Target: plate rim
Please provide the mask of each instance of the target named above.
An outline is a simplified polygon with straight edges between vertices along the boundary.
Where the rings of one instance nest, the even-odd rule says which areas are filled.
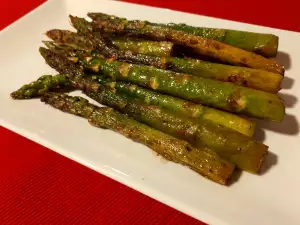
[[[102,163],[97,166],[96,168],[73,154],[73,155],[62,147],[54,143],[43,138],[37,136],[32,132],[28,132],[27,130],[12,124],[6,121],[2,118],[0,118],[0,125],[11,131],[28,139],[29,140],[34,142],[49,149],[50,150],[55,152],[62,156],[74,161],[107,177],[116,181],[145,195],[150,197],[155,200],[163,203],[192,217],[205,223],[214,224],[227,225],[228,223],[217,218],[217,216],[207,213],[202,210],[197,211],[193,208],[188,206],[188,205],[173,199],[164,194],[159,191],[155,190],[149,185],[144,184],[140,182],[130,179],[125,179],[117,173],[115,173],[104,167]],[[299,34],[299,32],[281,29],[253,24],[232,20],[225,19],[198,14],[174,10],[172,9],[158,7],[145,5],[126,2],[117,2],[120,3],[130,5],[136,5],[140,7],[150,7],[155,9],[172,11],[177,13],[188,14],[214,19],[221,21],[227,21],[254,26],[279,30],[286,32],[295,33]],[[35,8],[19,18],[10,24],[0,31],[0,36],[12,29],[24,20],[34,14],[38,11],[48,7],[48,5],[53,4],[60,4],[58,0],[49,0],[44,2]],[[108,2],[110,0],[100,0]]]

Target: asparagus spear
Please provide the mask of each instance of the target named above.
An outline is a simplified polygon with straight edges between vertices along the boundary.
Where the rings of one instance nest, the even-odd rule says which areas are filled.
[[[142,54],[156,56],[170,56],[173,47],[173,43],[164,41],[160,42],[156,41],[138,40],[131,38],[109,37],[113,44],[118,48],[123,51],[130,51],[136,54]],[[66,43],[71,46],[78,49],[88,50],[92,50],[93,46],[89,40],[84,36],[77,33],[66,30],[53,29],[46,32],[47,36],[57,43]]]
[[[214,58],[226,63],[238,66],[242,66],[265,70],[271,72],[278,73],[282,75],[284,74],[284,67],[278,64],[273,60],[265,58],[262,56],[223,43],[215,40],[203,38],[198,36],[192,35],[185,32],[151,24],[147,21],[129,21],[125,19],[100,13],[90,13],[87,15],[93,19],[92,27],[94,31],[102,31],[116,33],[130,33],[147,36],[159,40],[171,41],[178,44],[193,48],[197,52],[202,55]],[[71,17],[72,25],[76,17]]]
[[[214,124],[210,121],[202,118],[195,119],[179,116],[169,110],[153,105],[151,105],[115,90],[113,86],[105,86],[98,84],[87,78],[83,78],[76,81],[72,82],[74,86],[82,90],[87,96],[100,103],[108,106],[127,114],[138,121],[148,125],[180,139],[185,140],[192,144],[193,146],[201,148],[206,147],[213,149],[221,156],[233,163],[243,170],[254,173],[258,172],[263,161],[265,154],[267,153],[268,147],[260,143],[255,141],[248,137],[230,129]],[[25,96],[29,99],[29,96],[23,94],[28,92],[28,89],[37,94],[30,97],[44,96],[46,92],[39,91],[44,88],[40,86],[31,87],[24,85],[18,92],[20,96]],[[72,85],[64,75],[51,76],[47,76],[48,84],[53,83],[50,79],[56,80],[57,76],[65,77],[65,79],[60,79],[61,85]],[[48,85],[48,90],[51,90]]]
[[[156,26],[168,27],[169,28],[181,31],[197,36],[222,42],[226,44],[234,46],[243,49],[247,51],[254,52],[262,55],[266,57],[276,57],[278,48],[278,44],[279,40],[278,36],[271,34],[259,33],[243,31],[235,30],[214,28],[200,27],[191,26],[186,24],[180,23],[181,24],[171,23],[166,24],[160,23],[150,23],[151,25]],[[97,20],[103,17],[103,13],[90,13],[89,15],[93,18]]]
[[[153,129],[130,118],[116,111],[111,108],[103,107],[100,108],[91,104],[86,100],[80,97],[74,97],[58,94],[50,94],[50,93],[42,97],[42,101],[62,111],[80,116],[88,119],[89,123],[94,126],[113,130],[134,141],[145,145],[164,157],[169,160],[189,167],[201,175],[220,184],[226,185],[234,170],[234,165],[222,159],[210,150],[206,148],[200,149],[196,149],[186,142],[170,136],[157,130]]]
[[[137,98],[143,101],[144,103],[152,105],[156,105],[162,108],[170,110],[181,115],[201,120],[204,119],[209,121],[215,124],[223,126],[231,129],[251,137],[255,130],[255,123],[251,121],[238,116],[234,114],[229,113],[212,108],[207,107],[188,101],[175,97],[168,95],[161,94],[157,92],[132,84],[124,82],[112,82],[102,77],[96,76],[99,83],[105,84],[116,89],[118,91],[132,97]]]
[[[117,80],[127,81],[164,93],[179,97],[198,103],[216,108],[269,120],[278,121],[283,120],[285,113],[285,108],[279,96],[265,92],[234,85],[230,83],[217,81],[164,70],[148,66],[130,64],[117,61],[108,61],[94,57],[88,57],[88,60],[82,60],[85,69],[95,72],[100,72],[107,76]]]
[[[157,105],[163,108],[171,110],[181,115],[198,119],[205,119],[211,121],[211,122],[234,130],[248,136],[252,136],[255,130],[255,123],[246,119],[240,117],[236,115],[215,109],[203,106],[195,103],[171,96],[161,94],[139,86],[124,82],[113,82],[98,75],[93,77],[100,83],[108,86],[113,87],[121,93],[124,93],[129,96],[142,100],[144,103],[152,105]],[[27,99],[41,96],[48,91],[58,91],[62,89],[70,90],[71,86],[71,82],[62,75],[50,76],[52,75],[43,75],[42,77],[32,83],[23,85],[20,89],[12,93],[11,96],[16,99]]]
[[[177,72],[186,73],[201,77],[214,79],[222,81],[235,83],[235,84],[252,88],[273,93],[278,93],[283,77],[280,75],[275,73],[249,68],[225,65],[221,64],[207,62],[202,60],[186,59],[171,57],[167,57],[153,60],[155,62],[161,60],[160,65],[164,68]],[[44,42],[51,49],[56,50],[56,48],[63,49],[66,44],[65,50],[69,51],[70,46],[71,47],[77,50],[86,50],[86,52],[90,52],[94,55],[96,51],[87,39],[87,38],[76,33],[62,30],[52,30],[47,32],[48,37],[57,42],[49,46],[50,43]],[[76,25],[77,29],[82,30],[80,27],[85,22]],[[83,41],[87,42],[87,47],[83,46]],[[135,62],[134,57],[129,61]],[[103,41],[98,39],[97,39],[97,41]],[[79,19],[75,21],[81,20]]]
[[[93,90],[91,91],[85,91],[85,94],[94,100],[100,103],[116,109],[127,114],[138,121],[146,124],[154,128],[162,131],[177,138],[188,141],[190,143],[194,146],[199,148],[206,147],[210,148],[215,151],[224,158],[237,165],[241,169],[253,173],[258,173],[268,149],[269,148],[261,143],[255,141],[248,137],[230,129],[216,125],[204,119],[200,119],[196,120],[191,118],[183,117],[177,115],[168,110],[163,109],[158,106],[148,105],[140,101],[110,90],[104,88],[100,91],[94,91],[93,89],[86,87],[85,90]]]
[[[228,82],[234,83],[234,84],[259,90],[272,93],[277,93],[281,89],[281,85],[283,78],[283,76],[279,74],[258,69],[226,65],[222,64],[214,63],[209,62],[195,59],[189,59],[189,60],[178,58],[170,57],[166,60],[167,64],[167,69],[177,72],[182,73],[186,73],[200,77],[213,79]]]
[[[180,24],[172,23],[164,24],[150,23],[154,26],[162,26],[181,31],[188,33],[192,35],[198,36],[209,39],[213,39],[224,43],[230,45],[252,52],[262,55],[266,57],[276,57],[278,48],[278,44],[279,40],[278,36],[271,34],[258,33],[226,29],[219,29],[215,28],[197,27],[191,26],[184,24]]]
[[[90,79],[82,78],[72,82],[72,84],[80,89],[90,97],[101,104],[107,105],[129,115],[135,119],[148,125],[174,136],[188,141],[197,147],[213,147],[212,149],[227,159],[236,164],[242,169],[254,173],[258,172],[268,148],[268,147],[251,139],[251,138],[230,129],[216,125],[202,118],[197,120],[191,118],[178,116],[174,114],[170,111],[156,106],[146,104],[143,102],[132,98],[100,84]],[[42,54],[48,64],[55,69],[57,65],[55,59],[52,63],[54,57],[60,58],[62,62],[67,60],[59,55],[52,54],[48,49],[41,49]],[[65,62],[66,66],[60,65],[58,70],[70,70],[67,68],[68,62]]]
[[[11,93],[11,97],[15,99],[28,99],[40,96],[46,92],[51,91],[58,91],[63,89],[68,90],[70,89],[71,85],[69,79],[62,75],[50,76],[52,75],[45,75],[41,77],[36,81],[32,82],[29,84],[24,85],[19,89],[18,90]]]
[[[145,104],[152,105],[156,105],[162,108],[171,110],[183,116],[189,117],[201,120],[204,119],[209,121],[215,124],[223,126],[234,130],[248,136],[252,136],[255,129],[255,123],[235,115],[222,111],[207,107],[167,95],[160,94],[156,92],[129,83],[121,82],[113,82],[98,76],[95,77],[91,75],[92,79],[96,79],[99,83],[111,88],[115,88],[118,92],[123,93],[133,98],[140,99]],[[41,96],[48,91],[60,91],[60,89],[69,90],[72,86],[71,82],[67,79],[65,75],[58,75],[54,76],[48,75],[44,75],[36,81],[24,85],[19,89],[10,95],[15,99],[28,99]],[[86,85],[81,85],[81,88],[88,86]],[[74,85],[78,85],[78,83],[74,83]]]
[[[73,48],[78,49],[89,50],[93,50],[94,46],[92,42],[87,38],[82,35],[79,34],[68,30],[52,29],[45,33],[47,36],[57,43],[66,43],[71,46],[73,45]]]
[[[151,65],[160,68],[164,68],[164,64],[160,57],[155,57],[147,55],[141,54],[134,54],[131,52],[125,51],[121,51],[115,48],[108,40],[103,38],[102,34],[98,32],[94,33],[95,32],[91,32],[91,24],[83,18],[69,16],[73,26],[77,29],[79,33],[82,33],[86,35],[88,39],[92,42],[94,46],[97,46],[97,48],[105,57],[109,58],[120,59],[125,61],[138,63],[147,65]]]

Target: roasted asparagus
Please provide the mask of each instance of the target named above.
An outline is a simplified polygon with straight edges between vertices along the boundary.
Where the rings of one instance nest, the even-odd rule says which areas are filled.
[[[177,72],[184,73],[206,78],[214,79],[222,81],[235,83],[235,84],[252,88],[273,93],[277,93],[280,89],[281,84],[283,77],[279,74],[256,69],[213,63],[201,60],[170,57],[164,57],[160,58],[156,58],[148,62],[155,62],[153,65],[156,66]],[[70,47],[76,50],[82,50],[92,55],[97,51],[97,46],[98,45],[92,45],[85,36],[73,32],[62,30],[51,30],[46,33],[48,37],[55,41],[55,43],[44,42],[47,46],[49,48],[53,50],[61,50],[70,51]],[[136,57],[132,54],[127,54],[125,60],[133,63],[140,62],[140,60],[136,61]],[[123,57],[117,57],[125,54],[121,54],[110,55],[107,57],[114,57],[122,61]],[[102,39],[97,39],[98,43],[103,41]],[[85,23],[79,23],[78,27]],[[139,55],[140,59],[144,55]],[[105,43],[101,43],[101,46],[106,44]],[[144,61],[147,61],[148,55]],[[127,59],[131,57],[131,61]],[[159,60],[162,63],[157,63]],[[98,51],[99,55],[102,53]],[[112,45],[110,48],[114,48]],[[149,48],[153,48],[150,45]]]
[[[224,185],[228,182],[234,170],[234,165],[221,158],[216,154],[207,148],[199,149],[192,146],[185,141],[175,138],[164,133],[149,127],[132,119],[127,116],[116,111],[111,108],[103,107],[100,108],[94,105],[90,104],[87,100],[80,97],[73,97],[55,93],[48,93],[41,98],[42,101],[61,111],[87,118],[91,125],[102,128],[110,129],[136,142],[146,145],[160,155],[169,160],[189,167],[201,175],[211,180]]]
[[[114,61],[109,61],[90,56],[85,60],[80,60],[86,69],[95,72],[100,72],[116,80],[128,81],[157,91],[179,97],[208,106],[233,112],[275,121],[282,121],[285,115],[285,108],[282,101],[279,96],[269,93],[234,85],[230,83],[197,77],[185,74],[181,74],[170,71],[159,69],[149,66],[130,64],[113,60]]]
[[[116,91],[91,80],[82,78],[82,79],[76,81],[72,81],[72,84],[82,90],[90,97],[100,103],[116,109],[131,116],[132,117],[137,120],[171,135],[186,140],[196,147],[210,147],[219,154],[237,165],[242,169],[254,173],[258,172],[259,169],[267,152],[268,147],[260,143],[255,141],[248,137],[230,129],[216,125],[204,119],[200,119],[196,120],[191,118],[178,116],[169,111],[156,106],[146,104],[142,101],[137,100]],[[60,61],[66,60],[58,55],[50,56],[51,52],[43,50],[42,53],[47,63],[51,66],[54,57],[61,58]],[[62,66],[58,67],[60,71]],[[70,69],[64,68],[66,70]]]
[[[284,74],[284,67],[273,60],[264,57],[260,55],[237,48],[212,39],[208,39],[193,35],[182,31],[176,30],[166,27],[154,25],[146,21],[130,21],[126,19],[100,13],[90,13],[87,15],[93,19],[92,26],[92,30],[97,31],[102,31],[114,33],[130,33],[152,38],[159,40],[171,41],[171,42],[192,48],[198,53],[221,61],[232,65],[241,66],[265,70],[271,72],[278,73],[282,75]],[[73,24],[77,17],[71,17],[70,18]]]

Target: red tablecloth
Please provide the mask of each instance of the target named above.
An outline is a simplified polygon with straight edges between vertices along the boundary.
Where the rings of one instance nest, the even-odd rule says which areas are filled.
[[[137,224],[203,224],[194,219],[137,192],[123,185],[59,155],[43,147],[5,129],[0,126],[0,224]],[[237,0],[217,0],[211,1],[189,0],[182,1],[176,0],[127,0],[133,2],[211,16],[291,30],[300,31],[298,9],[291,0],[281,1],[280,4],[273,0],[253,0],[248,2]],[[20,1],[2,0],[0,4],[0,30],[43,2],[45,0],[34,0]]]

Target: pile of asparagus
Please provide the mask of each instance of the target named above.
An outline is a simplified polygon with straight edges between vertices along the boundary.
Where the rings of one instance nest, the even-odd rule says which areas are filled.
[[[231,30],[194,27],[183,24],[158,24],[145,21],[133,21],[101,13],[88,13],[91,21],[70,15],[70,22],[77,32],[55,29],[45,32],[52,41],[43,41],[46,47],[40,47],[39,51],[46,63],[57,71],[59,75],[44,75],[36,81],[25,85],[10,95],[15,99],[28,99],[40,97],[42,101],[62,111],[86,118],[92,125],[113,130],[137,142],[144,144],[168,160],[187,166],[207,178],[221,184],[227,184],[236,168],[255,174],[258,174],[269,147],[253,139],[255,123],[239,115],[244,115],[277,122],[282,121],[285,115],[285,106],[277,94],[283,79],[284,68],[269,57],[277,56],[278,37],[271,34],[263,34]],[[72,90],[80,90],[89,97],[107,107],[97,107],[81,97],[72,97],[65,94]]]

